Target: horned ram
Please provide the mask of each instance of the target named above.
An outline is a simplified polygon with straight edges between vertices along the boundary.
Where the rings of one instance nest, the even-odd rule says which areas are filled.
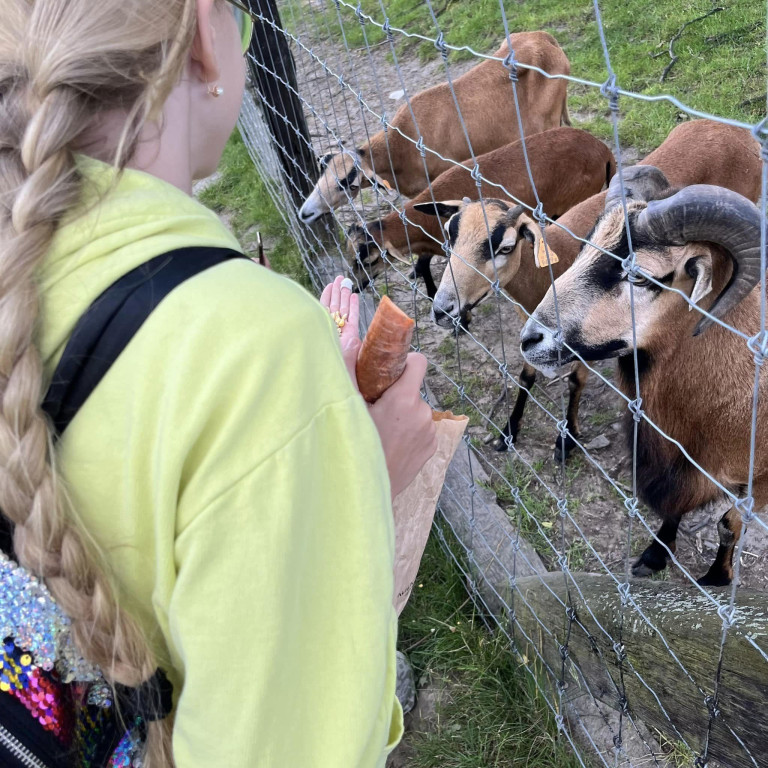
[[[603,213],[577,260],[554,284],[561,336],[556,338],[555,293],[550,288],[521,332],[521,349],[527,362],[549,375],[577,355],[587,362],[617,357],[618,387],[633,402],[636,396],[635,358],[641,403],[636,403],[637,425],[636,461],[638,497],[663,518],[656,538],[634,565],[633,573],[641,577],[663,570],[676,547],[676,534],[683,514],[722,495],[717,485],[691,463],[673,441],[677,441],[712,478],[738,496],[745,496],[750,470],[750,444],[756,352],[743,337],[713,321],[718,319],[750,339],[760,332],[760,256],[761,218],[757,207],[748,198],[720,186],[698,184],[676,190],[660,170],[651,166],[636,166],[625,170],[625,187],[628,199],[626,222],[617,177],[611,183]],[[717,586],[732,583],[733,553],[742,529],[741,512],[733,505],[718,523],[720,545],[714,562],[699,584]],[[768,504],[768,374],[759,374],[758,426],[752,492],[756,506]],[[634,438],[634,415],[628,409],[624,427],[631,450]],[[635,256],[635,268],[626,260],[630,253],[628,231]],[[672,438],[667,440],[650,422]]]

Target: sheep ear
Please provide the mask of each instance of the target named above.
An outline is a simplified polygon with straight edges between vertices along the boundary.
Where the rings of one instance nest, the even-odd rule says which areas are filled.
[[[712,263],[711,254],[701,255],[688,259],[685,265],[685,270],[688,275],[696,280],[690,297],[692,303],[696,304],[712,290]],[[694,308],[689,304],[689,311]]]
[[[551,264],[557,263],[559,259],[553,249],[546,244],[541,229],[538,224],[525,214],[521,214],[517,219],[516,226],[519,237],[523,237],[533,245],[535,262],[538,268],[545,268]]]
[[[441,218],[448,219],[459,211],[462,205],[462,201],[449,201],[421,203],[413,205],[413,210],[426,215],[436,216]]]

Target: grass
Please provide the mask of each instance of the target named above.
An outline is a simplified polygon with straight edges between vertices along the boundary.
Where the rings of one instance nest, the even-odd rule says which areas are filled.
[[[414,593],[401,618],[400,629],[400,646],[409,655],[418,676],[429,681],[431,686],[445,689],[432,731],[407,733],[406,742],[414,753],[408,762],[409,768],[508,768],[519,765],[531,768],[575,768],[579,763],[564,741],[557,738],[554,717],[528,671],[523,668],[510,648],[508,640],[500,631],[489,633],[468,597],[460,575],[433,537],[427,547]]]
[[[730,0],[716,5],[710,0],[668,0],[651,4],[644,0],[601,0],[600,5],[612,65],[621,88],[648,95],[670,94],[697,110],[755,123],[766,114],[765,5],[754,0]],[[571,61],[571,75],[602,84],[608,77],[591,0],[539,0],[535,3],[505,2],[509,31],[544,29],[555,35]],[[469,46],[481,52],[494,52],[505,34],[498,0],[434,0],[438,23],[449,45]],[[634,146],[644,153],[658,145],[680,118],[679,110],[671,104],[647,104],[622,97],[620,135],[623,144]],[[612,136],[608,104],[597,88],[569,85],[569,105],[578,125],[606,139]],[[391,25],[434,38],[438,34],[426,3],[415,0],[389,0],[384,3]],[[350,49],[364,47],[366,34],[369,45],[384,41],[382,30],[368,23],[362,28],[352,10],[341,5],[339,13]],[[399,55],[415,55],[425,61],[438,55],[432,43],[407,40],[395,32]],[[687,27],[675,44],[677,59],[664,83],[659,80],[671,60],[667,52],[670,40],[684,25],[718,6],[724,9]],[[332,37],[341,42],[340,22],[336,10],[329,1],[325,17]],[[380,22],[384,19],[378,0],[362,0],[362,10]],[[292,12],[284,14],[286,22],[309,13],[302,0],[292,0]],[[471,53],[451,53],[453,59],[470,58]],[[316,27],[325,30],[325,22]]]
[[[234,132],[228,143],[220,165],[218,178],[200,193],[199,198],[204,204],[228,220],[229,225],[248,253],[255,250],[256,232],[260,231],[265,239],[265,250],[274,270],[286,275],[310,290],[311,283],[297,246],[273,201],[265,184],[259,175],[238,132]]]
[[[549,569],[558,569],[557,557],[547,540],[548,538],[556,547],[560,547],[560,514],[555,499],[541,487],[533,472],[518,461],[509,459],[503,470],[503,480],[494,479],[490,486],[495,493],[500,504],[505,507],[512,523],[520,532],[524,539],[532,545]],[[570,568],[577,571],[585,569],[589,561],[590,551],[585,541],[577,538],[568,545],[565,552]],[[582,501],[579,498],[568,496],[569,512],[574,513]],[[517,488],[521,503],[520,507],[515,503],[511,488]],[[572,471],[575,477],[580,470],[566,467],[566,471]],[[568,477],[569,482],[574,478]]]
[[[486,422],[480,410],[476,407],[471,407],[466,398],[476,403],[488,392],[488,383],[478,374],[465,374],[458,380],[464,387],[466,397],[462,398],[457,388],[451,387],[441,395],[441,406],[446,410],[451,410],[457,413],[466,413],[469,418],[469,426],[484,426]],[[447,364],[446,368],[451,371],[458,366]],[[451,337],[451,341],[454,346],[456,341]]]

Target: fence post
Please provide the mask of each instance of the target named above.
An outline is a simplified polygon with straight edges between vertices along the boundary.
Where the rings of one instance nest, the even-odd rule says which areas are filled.
[[[277,6],[277,0],[249,0],[249,8],[264,19],[254,19],[254,31],[248,57],[250,74],[257,91],[256,97],[272,136],[275,149],[283,171],[287,188],[295,204],[299,206],[312,189],[317,179],[317,166],[309,139],[309,133],[298,92],[294,59],[285,36]]]

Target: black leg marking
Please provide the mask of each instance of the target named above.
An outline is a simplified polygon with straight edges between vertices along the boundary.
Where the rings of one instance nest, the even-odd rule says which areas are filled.
[[[492,443],[493,449],[500,452],[507,450],[507,438],[511,438],[511,442],[516,442],[520,424],[528,397],[528,392],[533,386],[535,382],[536,371],[533,367],[525,364],[521,372],[519,378],[521,386],[518,391],[518,394],[513,409],[503,433],[500,437],[495,439]]]
[[[725,514],[718,523],[718,531],[720,542],[715,560],[706,575],[697,581],[701,586],[726,586],[732,583],[733,575],[733,554],[741,535],[742,525],[740,514],[733,506]]]
[[[650,546],[644,551],[633,567],[633,575],[639,577],[649,576],[664,569],[667,565],[669,558],[668,550],[658,541],[654,540]],[[658,539],[674,553],[676,549],[676,538],[680,520],[680,517],[665,519],[657,534]]]
[[[427,296],[433,300],[437,290],[431,271],[430,264],[432,256],[428,254],[419,256],[414,267],[413,273],[415,277],[420,277],[424,279]]]
[[[557,436],[555,445],[554,458],[556,462],[561,462],[567,459],[576,445],[575,437],[580,436],[580,430],[578,418],[579,406],[581,397],[588,373],[587,369],[582,363],[576,363],[568,377],[569,397],[567,412],[567,426],[569,433],[564,440],[562,435]]]

